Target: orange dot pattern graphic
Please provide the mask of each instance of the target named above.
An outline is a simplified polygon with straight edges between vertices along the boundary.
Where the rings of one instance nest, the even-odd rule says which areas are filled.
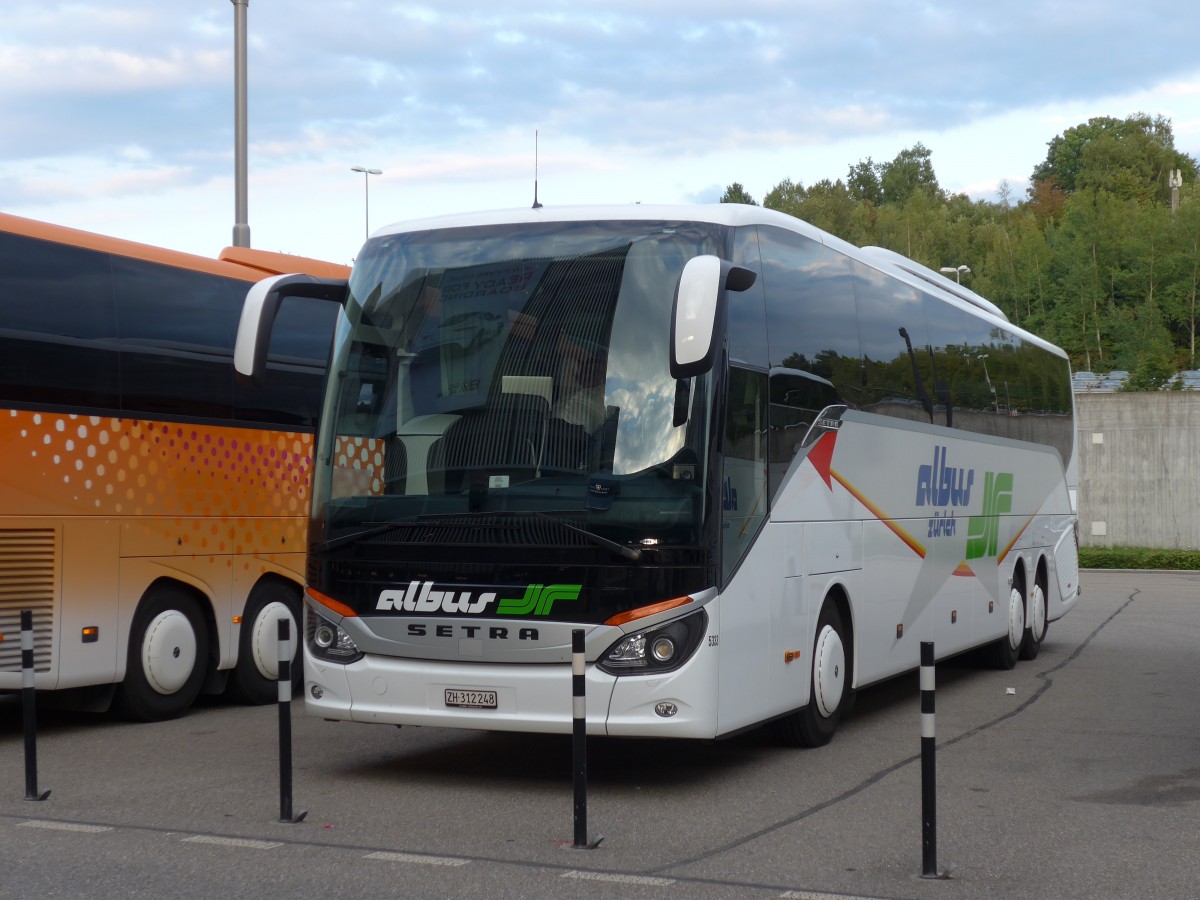
[[[338,436],[335,446],[333,477],[333,497],[360,496],[380,496],[384,490],[384,443],[380,439],[357,436]]]
[[[82,515],[155,518],[175,544],[190,544],[192,553],[232,553],[278,551],[286,536],[289,551],[299,546],[310,495],[313,435],[309,434],[9,409],[0,420],[0,441],[8,469],[0,483],[0,511],[7,516]]]

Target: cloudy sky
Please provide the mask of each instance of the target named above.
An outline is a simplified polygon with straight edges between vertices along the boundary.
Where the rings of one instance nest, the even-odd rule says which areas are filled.
[[[365,176],[350,171],[356,165],[384,170],[369,179],[369,227],[403,219],[532,203],[536,131],[542,203],[712,202],[735,180],[759,199],[785,177],[804,184],[841,177],[859,160],[886,161],[919,141],[929,148],[942,188],[992,200],[1003,180],[1019,198],[1053,136],[1096,115],[1123,117],[1139,111],[1171,118],[1178,148],[1200,158],[1200,6],[1159,0],[989,0],[824,0],[604,0],[388,2],[384,0],[251,0],[249,8],[249,220],[252,246],[350,262],[365,234]],[[5,0],[0,5],[0,211],[212,256],[230,242],[234,220],[233,4],[228,0]]]

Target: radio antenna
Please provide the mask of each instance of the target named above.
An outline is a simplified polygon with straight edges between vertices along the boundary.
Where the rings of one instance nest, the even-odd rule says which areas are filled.
[[[535,171],[533,209],[539,209],[543,206],[538,199],[538,130],[535,129]]]

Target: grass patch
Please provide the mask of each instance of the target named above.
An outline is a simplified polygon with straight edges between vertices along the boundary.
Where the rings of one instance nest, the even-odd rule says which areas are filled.
[[[1178,550],[1129,547],[1081,547],[1079,554],[1081,567],[1099,569],[1151,569],[1174,570],[1200,570],[1200,551],[1192,550]]]

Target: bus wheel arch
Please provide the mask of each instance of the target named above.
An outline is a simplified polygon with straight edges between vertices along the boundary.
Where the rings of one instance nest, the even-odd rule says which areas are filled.
[[[233,698],[246,704],[259,705],[275,701],[278,696],[278,622],[286,617],[290,622],[294,683],[302,677],[302,666],[298,665],[300,658],[301,589],[295,583],[276,575],[266,575],[250,591],[243,612],[238,641],[237,662],[229,680],[228,691]]]
[[[1038,561],[1033,584],[1027,594],[1025,619],[1026,625],[1019,653],[1021,659],[1030,660],[1037,658],[1043,640],[1048,629],[1048,616],[1046,594],[1048,583],[1048,568],[1044,555]]]
[[[809,661],[810,699],[806,706],[776,721],[775,730],[782,741],[793,746],[816,747],[829,743],[842,717],[847,715],[853,700],[853,634],[851,613],[848,600],[841,588],[834,588],[824,599],[814,632],[811,657]]]
[[[211,649],[214,645],[215,628],[210,605],[204,597],[180,582],[162,579],[148,587],[139,602],[131,622],[128,642],[126,671],[115,697],[118,710],[128,718],[143,721],[156,721],[178,717],[187,711],[199,694],[214,663]]]

